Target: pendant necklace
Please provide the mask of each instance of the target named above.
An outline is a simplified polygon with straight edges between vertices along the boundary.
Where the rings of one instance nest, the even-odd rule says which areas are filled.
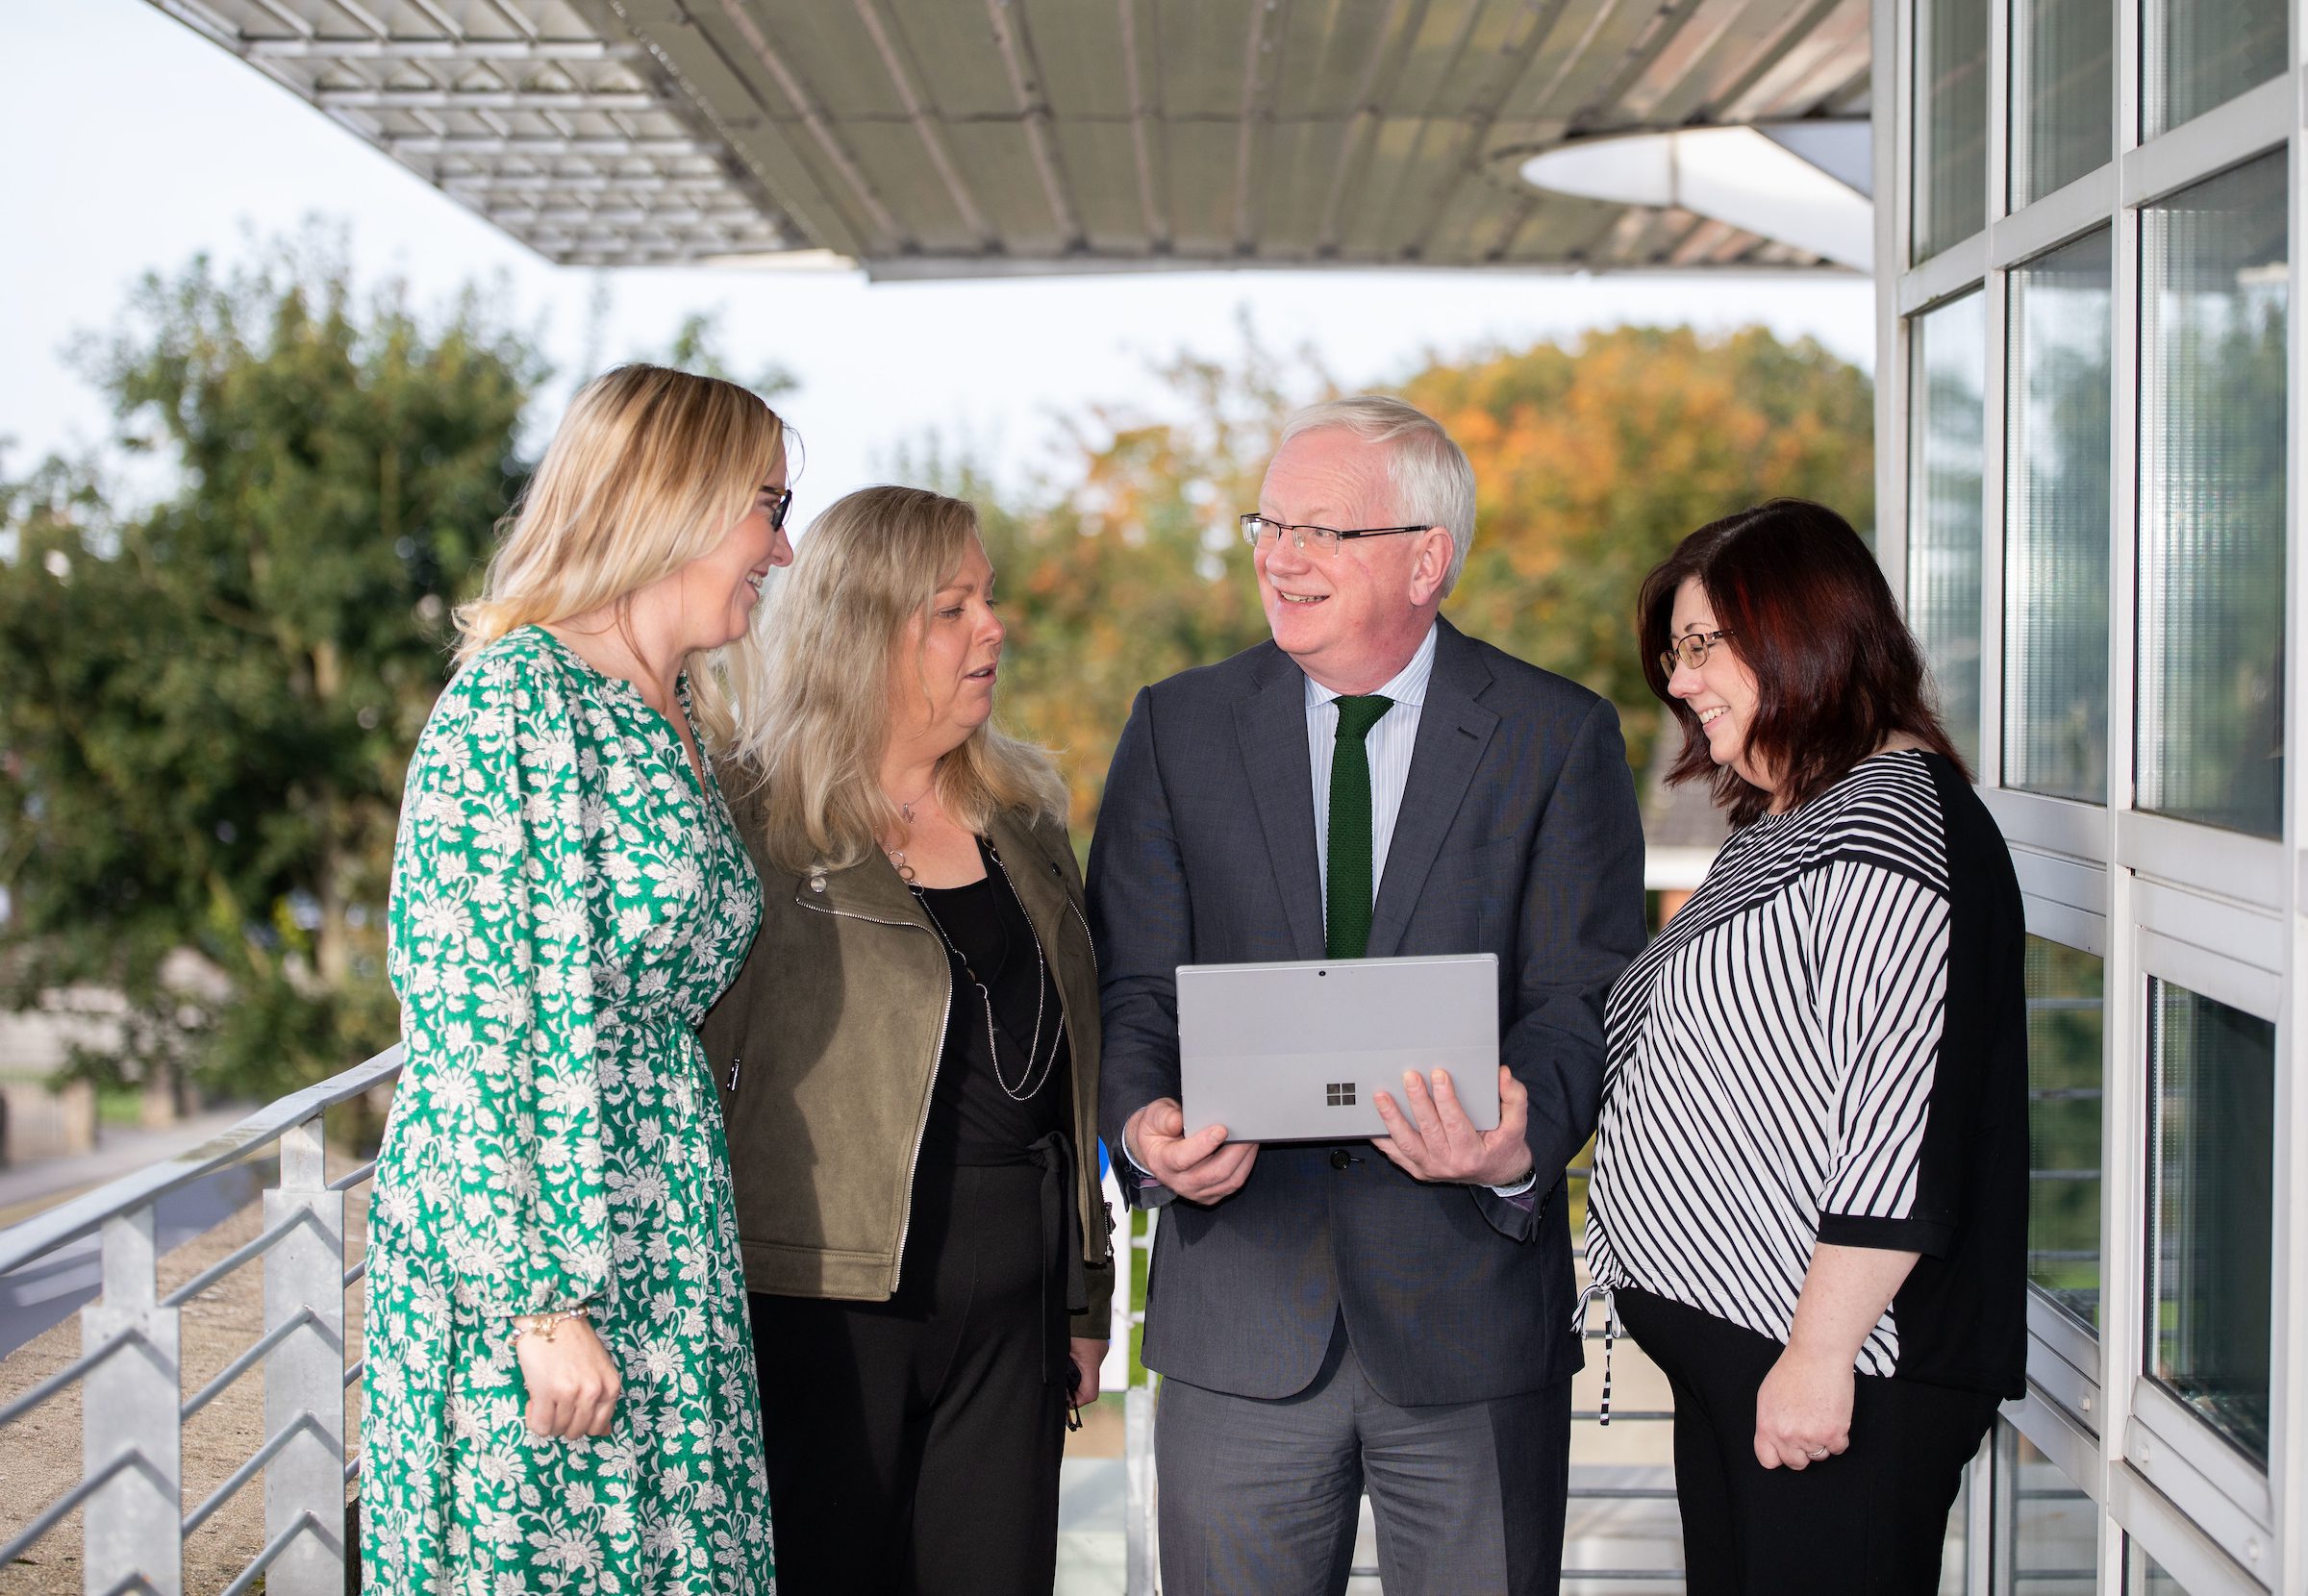
[[[1003,1070],[991,992],[942,926],[910,866],[905,863],[903,851],[883,848],[924,911],[952,960],[961,966],[964,976],[979,991],[986,1020],[989,1053],[998,1085],[1012,1101],[1026,1102],[1037,1096],[1053,1073],[1065,1037],[1063,1023],[1053,1029],[1052,1042],[1046,1058],[1040,1057],[1048,985],[1047,966],[1038,936],[1033,937],[1037,959],[1037,1010],[1034,1029],[1019,1085],[1014,1088]],[[998,855],[993,857],[996,869],[1000,868]]]

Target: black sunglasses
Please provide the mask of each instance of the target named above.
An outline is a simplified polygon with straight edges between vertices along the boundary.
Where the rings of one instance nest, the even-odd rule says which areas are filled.
[[[770,512],[769,519],[773,531],[782,532],[785,527],[788,512],[793,497],[793,491],[790,486],[778,491],[776,501]]]

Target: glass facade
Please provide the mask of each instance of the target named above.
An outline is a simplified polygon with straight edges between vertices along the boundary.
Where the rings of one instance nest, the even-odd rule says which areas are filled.
[[[2132,1572],[2125,1587],[2129,1596],[2189,1596],[2185,1586],[2142,1548],[2127,1540],[2127,1549]]]
[[[2010,275],[2005,532],[2004,785],[2096,804],[2106,799],[2112,412],[2111,352],[2112,243],[2104,229],[2015,268]]]
[[[2114,156],[2114,6],[2111,0],[2014,0],[2011,21],[2010,175],[2014,209],[2051,192],[2107,163]]]
[[[2150,1185],[2148,1250],[2150,1321],[2147,1332],[2153,1374],[2235,1446],[2265,1467],[2269,1447],[2272,1241],[2274,1026],[2267,1021],[2168,982],[2151,982]]]
[[[1996,1575],[1993,1588],[2010,1590],[2014,1596],[2089,1596],[2096,1589],[2098,1510],[2088,1495],[2074,1485],[2025,1435],[2005,1422],[1995,1425],[1996,1467],[2002,1477],[1996,1537]]]
[[[1985,336],[1985,296],[1973,292],[1915,319],[1912,463],[1906,614],[1926,657],[1948,733],[1968,760],[1976,762],[1979,745],[1981,577],[1983,551]]]
[[[1913,223],[1914,258],[1922,260],[1986,226],[1989,0],[1920,0],[1918,8],[1916,94],[1921,120],[1916,146]]]
[[[2100,1324],[2101,1232],[2101,1124],[2103,1088],[2103,967],[2101,959],[2042,937],[2027,937],[2024,960],[2029,1056],[2029,1171],[2028,1278],[2040,1292],[2095,1333]]]
[[[2288,789],[2288,700],[2308,690],[2289,617],[2306,593],[2290,461],[2308,445],[2292,413],[2291,374],[2308,359],[2290,303],[2291,245],[2308,171],[2289,157],[2308,90],[2308,0],[1894,0],[1897,103],[1875,105],[1875,134],[1904,152],[1888,203],[1907,222],[1912,247],[1880,270],[1878,335],[1903,363],[1880,395],[1884,543],[1939,706],[2009,847],[2026,907],[2028,1396],[1998,1418],[1967,1588],[1979,1596],[2180,1591],[2138,1539],[2204,1589],[2293,1588],[2308,1574],[2308,1527],[2287,1510],[2302,1455],[2275,1397],[2308,1380],[2308,1330],[2282,1283],[2308,1271],[2308,1231],[2274,1207],[2279,1176],[2308,1160],[2308,1094],[2277,1088],[2305,1060],[2291,983],[2308,918],[2301,794]]]
[[[2283,0],[2143,0],[2142,137],[2151,137],[2205,112],[2283,72],[2287,60],[2287,7]]]
[[[2141,808],[2266,836],[2279,834],[2282,785],[2286,489],[2287,161],[2277,152],[2191,188],[2141,212],[2140,708],[2137,748]]]

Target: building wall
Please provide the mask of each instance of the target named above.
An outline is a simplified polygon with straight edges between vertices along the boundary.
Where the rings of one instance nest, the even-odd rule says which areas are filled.
[[[2031,1029],[2030,1395],[2008,1409],[1970,1483],[1969,1589],[1980,1592],[2307,1590],[2308,1224],[2295,1224],[2308,1128],[2293,995],[2302,975],[2308,875],[2299,762],[2299,406],[2304,346],[2297,308],[2305,0],[1875,0],[1880,552],[1932,661],[1944,707],[2013,850],[2028,906]]]

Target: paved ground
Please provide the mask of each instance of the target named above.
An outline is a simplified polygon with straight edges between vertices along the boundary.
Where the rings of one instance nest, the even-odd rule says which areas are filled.
[[[101,1134],[98,1147],[88,1154],[34,1160],[0,1169],[0,1227],[14,1224],[54,1204],[188,1150],[235,1125],[250,1111],[245,1106],[215,1109],[161,1130],[107,1129]]]

